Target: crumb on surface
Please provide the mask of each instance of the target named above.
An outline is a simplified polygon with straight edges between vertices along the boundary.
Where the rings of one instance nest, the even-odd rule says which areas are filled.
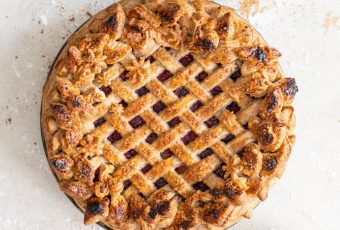
[[[5,122],[7,124],[5,125],[10,125],[12,122],[12,118],[8,117],[10,118],[7,118]]]
[[[255,8],[255,12],[253,14],[257,13],[260,9],[260,4],[259,0],[243,0],[241,3],[240,10],[242,13],[248,16],[250,15],[251,11],[253,8],[254,6]]]

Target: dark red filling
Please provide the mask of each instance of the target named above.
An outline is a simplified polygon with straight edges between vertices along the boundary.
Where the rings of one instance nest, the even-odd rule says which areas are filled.
[[[180,118],[178,117],[176,117],[174,118],[168,122],[168,124],[170,128],[174,127],[181,122]]]
[[[152,106],[152,109],[157,113],[158,113],[165,109],[166,107],[166,106],[162,101],[158,101],[157,103]]]
[[[107,139],[113,144],[119,140],[123,138],[122,137],[117,131],[114,131],[110,136],[109,135]]]
[[[128,105],[128,103],[123,100],[118,104],[121,104],[125,109]]]
[[[240,69],[238,70],[231,75],[230,78],[235,81],[240,77],[241,77],[241,70]]]
[[[160,178],[153,184],[155,185],[157,189],[159,189],[164,186],[168,183],[165,179],[161,177],[162,178]]]
[[[204,192],[210,189],[204,182],[198,182],[192,185],[192,186],[195,190],[199,190]]]
[[[166,159],[172,156],[173,154],[173,152],[169,149],[167,149],[161,153],[160,154],[160,155],[162,159]]]
[[[204,81],[208,76],[208,73],[207,73],[203,71],[204,72],[199,73],[196,77],[196,80],[200,82]]]
[[[193,62],[194,58],[191,54],[188,54],[186,55],[179,60],[179,61],[182,65],[186,67],[187,66],[191,63]]]
[[[223,179],[224,179],[225,170],[224,172],[223,167],[224,166],[226,165],[224,164],[223,164],[219,166],[214,172],[215,175]]]
[[[124,72],[119,75],[119,79],[120,78],[124,81],[128,80],[127,79],[126,74],[127,76],[128,71],[126,69]]]
[[[177,95],[178,99],[179,98],[183,97],[189,93],[189,91],[183,86],[178,88],[173,92]]]
[[[123,155],[128,159],[130,159],[138,154],[134,149],[132,149],[130,150]]]
[[[191,111],[194,112],[198,110],[199,108],[203,106],[203,103],[200,101],[198,101],[193,104],[192,105],[190,108]]]
[[[100,118],[93,122],[95,128],[96,128],[100,126],[106,122],[105,118],[103,117]]]
[[[129,187],[131,186],[132,182],[129,180],[125,180],[123,183],[124,187],[124,191],[125,190]]]
[[[108,96],[112,91],[111,87],[109,86],[105,86],[107,87],[103,86],[99,88],[102,92],[103,91],[106,96]]]
[[[179,174],[182,174],[189,169],[188,168],[186,165],[182,165],[178,167],[174,170]]]
[[[240,108],[236,102],[233,102],[227,106],[226,109],[232,112],[234,112],[234,114],[235,114],[240,111]]]
[[[202,153],[201,151],[200,155],[199,153],[198,156],[200,159],[204,159],[209,156],[213,154],[214,153],[212,149],[210,148],[205,149]]]
[[[155,133],[151,133],[146,139],[145,141],[150,144],[152,144],[158,137],[159,136]]]
[[[216,96],[222,93],[223,91],[221,87],[219,86],[217,86],[213,88],[210,92],[212,95],[212,96]]]
[[[197,137],[196,133],[192,131],[189,132],[189,133],[182,138],[182,142],[186,145],[195,140]]]
[[[172,77],[173,75],[170,71],[166,70],[165,70],[157,77],[159,81],[163,82]]]
[[[140,170],[143,174],[146,174],[152,167],[153,166],[149,164],[147,165]]]
[[[209,119],[210,120],[205,121],[205,125],[206,124],[208,128],[210,128],[218,124],[219,122],[219,120],[214,116]]]
[[[146,61],[150,61],[150,63],[152,63],[156,60],[151,56],[150,56],[146,58],[145,61],[146,63]]]
[[[236,154],[240,157],[241,158],[242,158],[244,154],[245,150],[244,149],[240,151]]]
[[[148,93],[149,92],[151,92],[144,86],[140,88],[141,89],[136,90],[136,92],[140,97]]]
[[[129,124],[135,129],[143,125],[144,123],[145,125],[145,121],[139,116],[136,116],[136,117],[129,121]]]
[[[223,143],[227,144],[236,137],[232,134],[228,134],[225,138],[220,141],[225,142]]]

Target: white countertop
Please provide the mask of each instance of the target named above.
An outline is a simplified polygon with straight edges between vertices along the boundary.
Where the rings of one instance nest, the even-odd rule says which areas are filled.
[[[264,36],[269,43],[280,50],[284,55],[280,60],[286,75],[296,77],[300,90],[296,98],[297,128],[297,142],[284,176],[272,190],[268,199],[257,208],[252,219],[243,221],[231,229],[236,230],[261,230],[340,229],[340,137],[340,0],[261,0],[258,10],[254,14],[249,14],[249,20]],[[97,226],[89,227],[82,227],[82,215],[58,188],[57,184],[49,169],[41,142],[39,120],[41,92],[50,64],[69,35],[88,18],[87,11],[92,14],[108,5],[113,1],[105,0],[92,1],[88,0],[0,0],[0,68],[1,72],[0,81],[1,88],[0,107],[0,229],[97,229],[101,228]],[[216,1],[227,4],[237,9],[244,0]]]

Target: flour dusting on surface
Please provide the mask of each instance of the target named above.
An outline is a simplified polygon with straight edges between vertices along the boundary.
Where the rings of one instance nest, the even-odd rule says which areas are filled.
[[[241,3],[240,10],[242,13],[248,16],[250,15],[252,10],[254,9],[254,12],[251,14],[253,15],[260,11],[260,1],[258,0],[243,0]]]
[[[340,26],[340,16],[333,16],[331,11],[329,11],[326,16],[324,23],[324,28],[325,28],[327,32],[328,30],[329,32],[330,28],[338,28],[339,30]]]

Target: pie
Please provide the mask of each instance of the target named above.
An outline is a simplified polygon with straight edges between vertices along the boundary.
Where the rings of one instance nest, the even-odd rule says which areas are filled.
[[[74,200],[84,212],[84,224],[100,222],[110,229],[224,229],[236,223],[243,217],[249,218],[253,209],[267,197],[269,188],[281,177],[295,141],[294,127],[295,123],[293,101],[298,89],[294,78],[285,78],[278,62],[281,53],[268,45],[257,31],[231,9],[206,0],[195,1],[183,0],[139,0],[129,1],[125,0],[112,5],[94,16],[72,35],[58,57],[45,84],[43,92],[41,124],[50,167],[57,177],[61,190]]]

